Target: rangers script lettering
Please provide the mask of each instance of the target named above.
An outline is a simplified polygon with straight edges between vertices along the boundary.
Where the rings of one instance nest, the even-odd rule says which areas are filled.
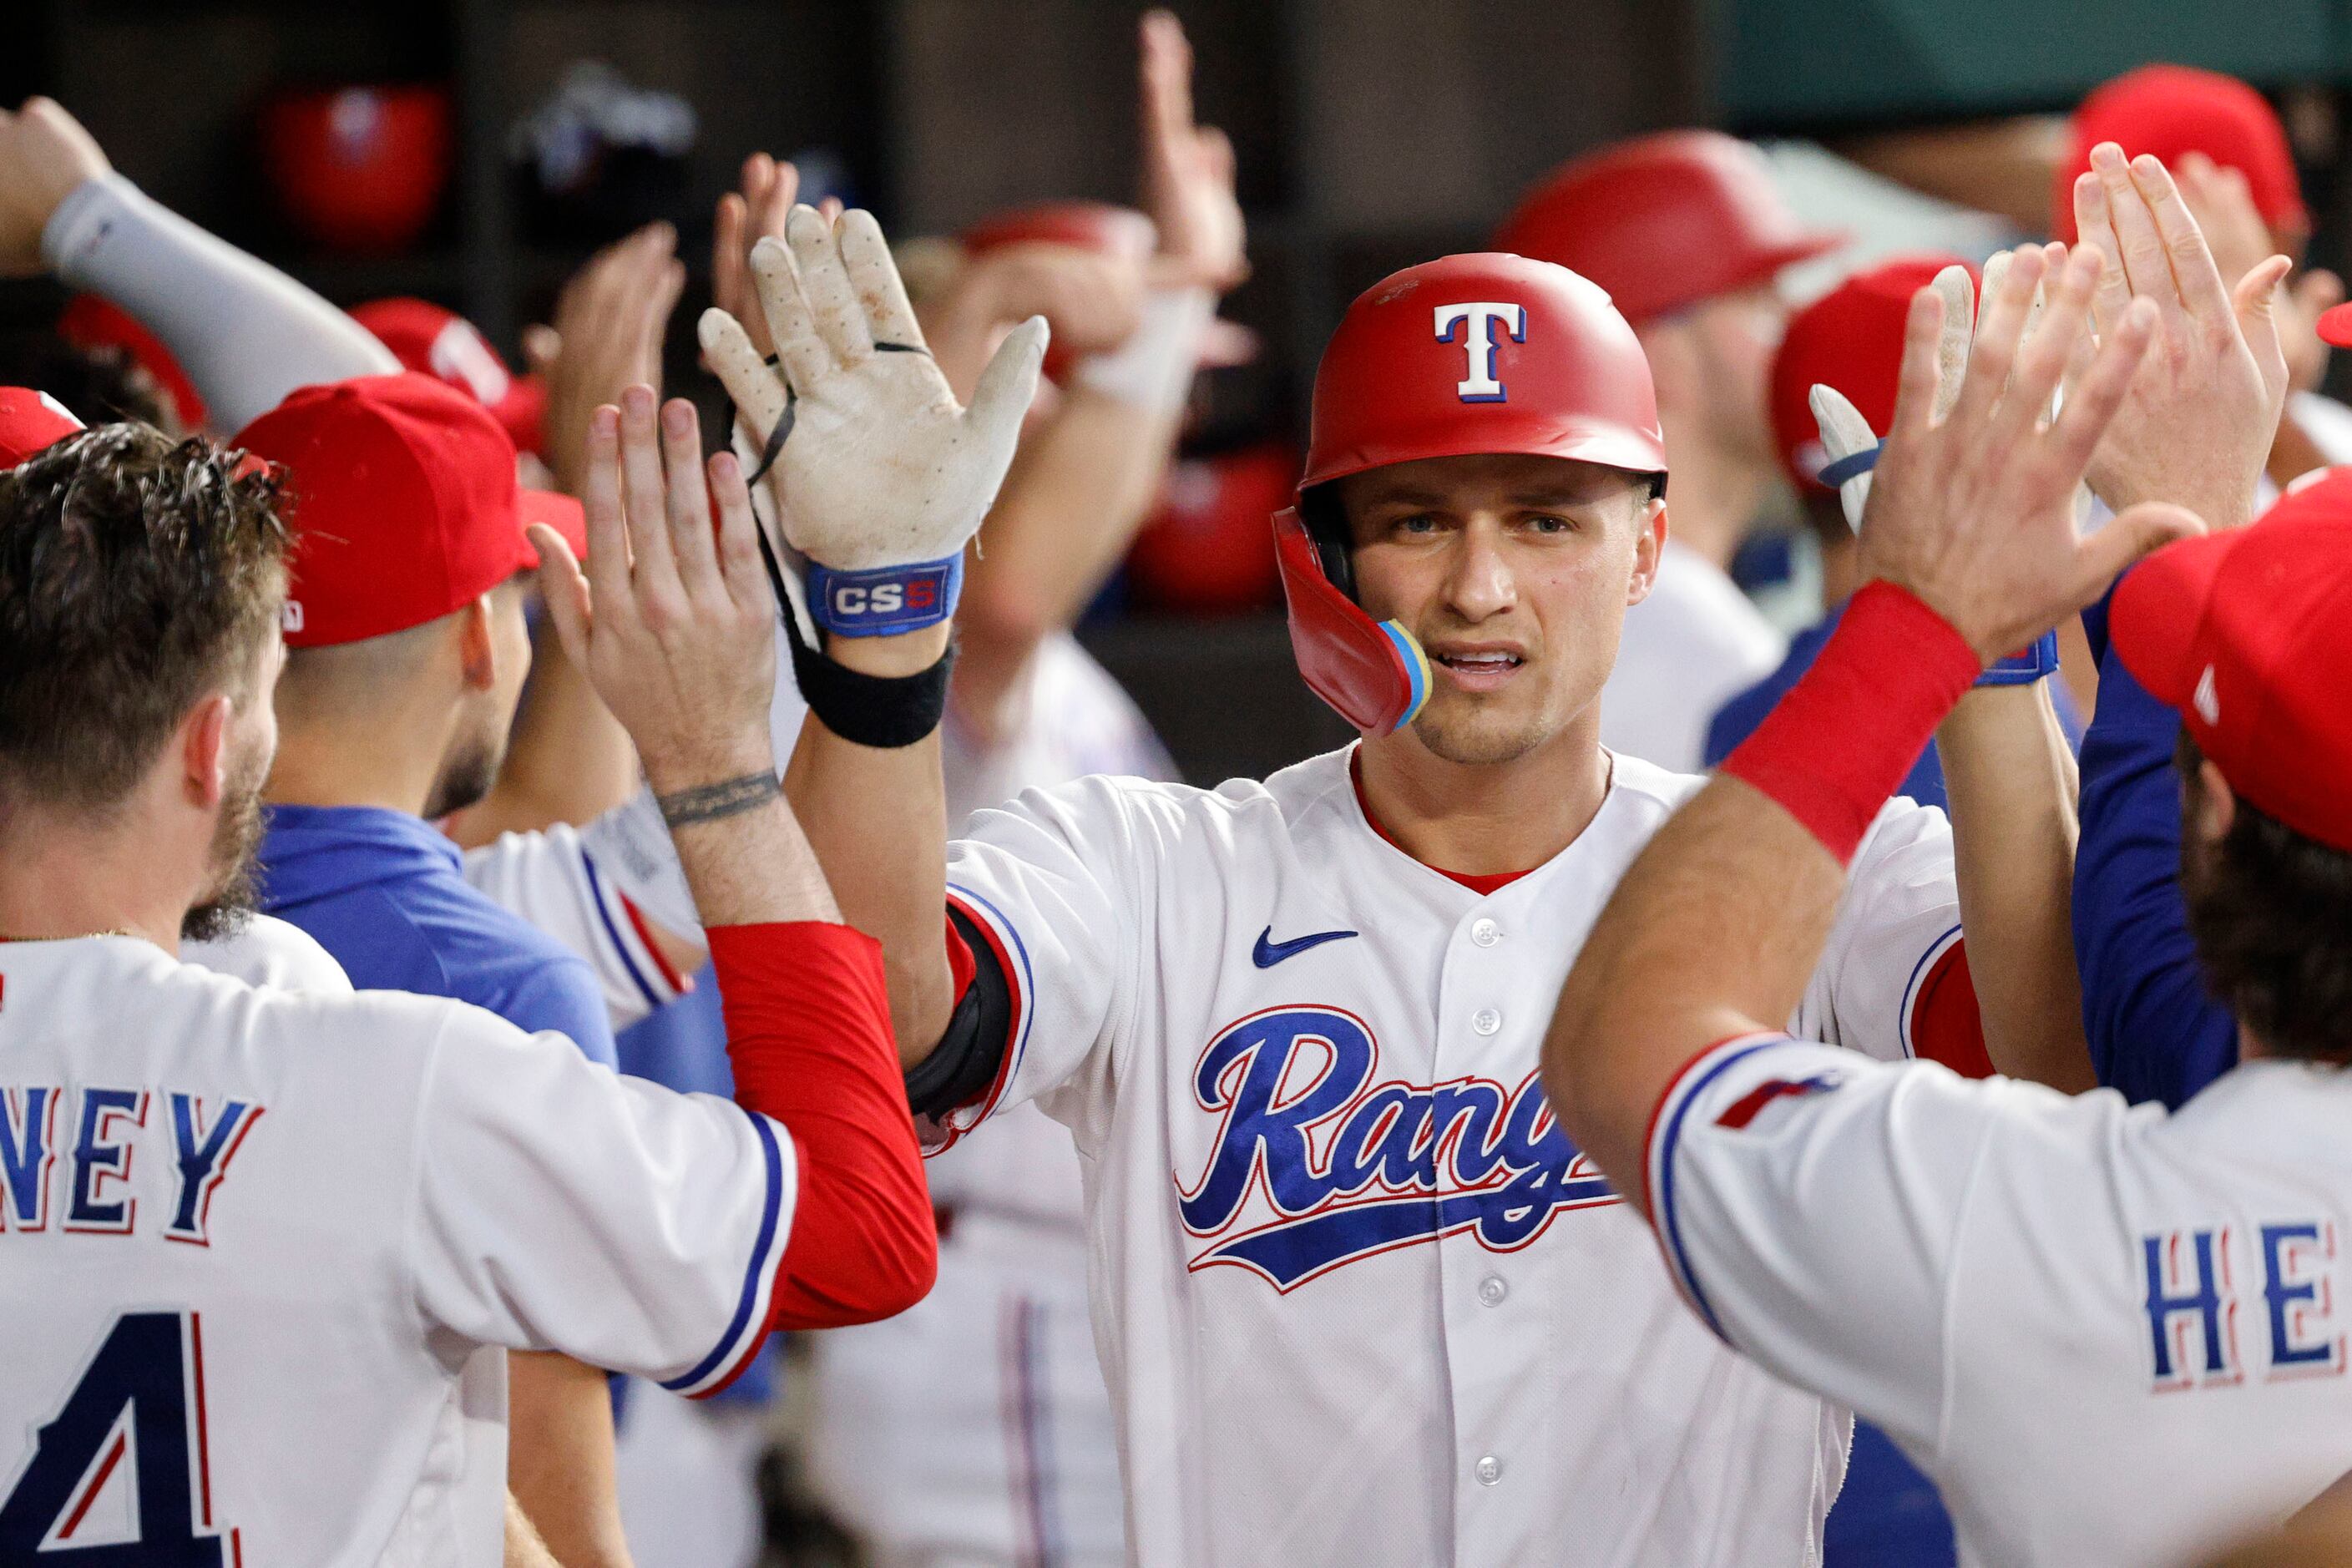
[[[1254,1269],[1283,1292],[1359,1258],[1467,1228],[1493,1252],[1514,1251],[1537,1238],[1559,1212],[1619,1202],[1616,1193],[1559,1131],[1534,1074],[1513,1088],[1475,1077],[1426,1087],[1391,1080],[1370,1088],[1380,1060],[1377,1042],[1361,1019],[1336,1008],[1286,1005],[1246,1017],[1223,1030],[1202,1053],[1192,1075],[1195,1101],[1221,1119],[1206,1169],[1179,1204],[1186,1229],[1213,1244],[1191,1258],[1190,1269],[1228,1263]],[[1260,1180],[1275,1218],[1233,1233]]]

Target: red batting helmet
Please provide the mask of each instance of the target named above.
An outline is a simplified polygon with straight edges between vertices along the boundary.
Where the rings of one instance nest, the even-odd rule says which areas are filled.
[[[1432,458],[1484,454],[1543,456],[1598,464],[1664,479],[1666,461],[1649,367],[1636,337],[1600,287],[1561,267],[1513,255],[1485,253],[1448,257],[1392,274],[1354,300],[1322,356],[1315,383],[1309,450],[1296,504],[1274,518],[1294,651],[1307,685],[1360,731],[1385,734],[1407,723],[1428,696],[1428,661],[1410,632],[1393,621],[1376,623],[1355,603],[1349,539],[1335,509],[1310,504],[1310,489],[1365,469]]]
[[[2257,210],[2273,230],[2303,227],[2308,220],[2284,127],[2264,98],[2248,84],[2219,73],[2173,65],[2153,65],[2127,73],[2093,90],[2071,117],[2069,154],[2059,163],[2053,191],[2052,234],[2070,245],[2076,239],[2073,190],[2078,176],[2090,169],[2090,151],[2102,142],[2115,141],[2127,156],[2151,153],[2171,169],[2185,153],[2198,152],[2243,174]]]
[[[1675,310],[1769,279],[1783,268],[1843,244],[1843,235],[1808,228],[1781,200],[1763,154],[1748,143],[1714,131],[1683,129],[1625,141],[1564,164],[1529,193],[1493,237],[1494,248],[1569,267],[1602,287],[1626,319],[1639,325]]]
[[[1921,254],[1894,257],[1847,278],[1832,290],[1791,317],[1771,368],[1769,406],[1775,446],[1792,482],[1801,493],[1833,494],[1818,478],[1823,457],[1809,398],[1812,385],[1824,384],[1843,395],[1882,439],[1891,427],[1910,301],[1947,267],[1968,265],[1958,256]]]

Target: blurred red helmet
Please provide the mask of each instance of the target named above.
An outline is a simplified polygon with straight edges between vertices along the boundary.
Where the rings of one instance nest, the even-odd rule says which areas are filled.
[[[2127,156],[2151,153],[2171,169],[2185,153],[2198,152],[2244,174],[2258,210],[2273,231],[2304,226],[2308,219],[2284,127],[2267,101],[2252,87],[2223,74],[2173,65],[2151,65],[2114,79],[2087,96],[2069,121],[2070,143],[2053,185],[2052,236],[2071,245],[2076,239],[2073,191],[2077,177],[2090,168],[2090,151],[2102,142],[2115,141]]]
[[[1811,387],[1820,383],[1843,393],[1882,439],[1890,428],[1898,384],[1906,319],[1913,297],[1948,266],[1967,266],[1957,255],[1917,254],[1894,257],[1856,273],[1791,317],[1771,368],[1769,405],[1775,445],[1791,482],[1802,492],[1823,495],[1835,493],[1816,477],[1824,458],[1810,404]]]
[[[1570,267],[1606,290],[1625,320],[1640,325],[1678,309],[1771,279],[1783,268],[1835,247],[1845,237],[1807,227],[1783,202],[1763,154],[1746,142],[1712,131],[1682,129],[1625,141],[1563,164],[1531,191],[1495,234],[1493,248]]]
[[[1310,446],[1296,506],[1276,515],[1276,544],[1296,654],[1307,685],[1360,731],[1388,733],[1410,721],[1428,694],[1428,664],[1411,634],[1394,622],[1374,623],[1356,604],[1345,521],[1307,494],[1315,487],[1370,468],[1437,457],[1514,453],[1582,461],[1663,478],[1667,465],[1648,364],[1635,334],[1599,287],[1562,267],[1514,255],[1482,253],[1449,257],[1392,274],[1353,301],[1320,361],[1314,390]]]
[[[1140,261],[1151,256],[1156,245],[1156,230],[1150,218],[1140,211],[1107,203],[1074,200],[1040,203],[1003,211],[964,230],[958,241],[968,254],[978,255],[1015,244],[1049,244],[1067,246],[1114,258]]]
[[[430,225],[451,171],[455,146],[448,94],[439,87],[392,86],[284,94],[267,105],[262,115],[263,163],[290,226],[313,243],[339,250],[378,253],[400,250],[415,243]]]
[[[429,374],[469,395],[490,410],[507,430],[519,451],[539,452],[547,397],[544,383],[538,375],[516,377],[498,352],[469,321],[440,306],[414,298],[394,298],[363,303],[352,309],[351,316],[385,345],[405,369]]]
[[[1286,444],[1271,443],[1171,464],[1160,488],[1158,507],[1138,533],[1127,559],[1128,585],[1137,600],[1155,609],[1194,615],[1227,614],[1268,605],[1276,596],[1279,578],[1265,519],[1291,500],[1299,470],[1298,453]]]
[[[83,427],[79,419],[45,393],[24,387],[0,386],[0,468],[12,468]]]
[[[158,384],[172,403],[174,416],[184,431],[201,429],[208,416],[208,409],[185,372],[167,348],[142,324],[110,301],[92,294],[78,294],[70,300],[58,320],[57,333],[72,346],[85,351],[113,348],[122,350]]]

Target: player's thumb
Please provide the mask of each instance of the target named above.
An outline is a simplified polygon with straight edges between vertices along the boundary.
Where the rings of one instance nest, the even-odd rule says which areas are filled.
[[[769,369],[743,327],[731,314],[715,306],[705,310],[698,322],[698,337],[708,365],[722,384],[740,415],[762,439],[783,416],[785,402],[783,384]]]
[[[2285,363],[2275,312],[2275,291],[2293,264],[2287,257],[2275,254],[2248,271],[2233,290],[2233,308],[2243,337],[2273,387],[2284,380]]]
[[[590,585],[569,545],[554,529],[536,522],[528,529],[528,536],[540,556],[539,574],[543,602],[557,631],[560,644],[575,669],[586,675],[592,611]]]
[[[2127,568],[2141,558],[2168,544],[2208,532],[2206,522],[2188,508],[2170,502],[2146,502],[2130,507],[2077,546],[2074,608],[2093,602]]]
[[[1033,315],[1013,329],[1000,344],[978,379],[967,418],[985,450],[1000,464],[1008,462],[1023,421],[1035,395],[1037,380],[1051,331],[1044,316]]]

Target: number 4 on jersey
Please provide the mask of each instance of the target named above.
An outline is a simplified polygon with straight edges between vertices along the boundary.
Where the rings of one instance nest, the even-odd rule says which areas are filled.
[[[142,1312],[119,1318],[54,1415],[37,1429],[35,1451],[0,1506],[0,1563],[54,1563],[58,1568],[219,1568],[225,1560],[221,1537],[196,1534],[197,1526],[211,1527],[203,1401],[200,1326],[195,1313]],[[89,1542],[91,1507],[112,1486],[131,1489],[131,1530],[108,1530],[105,1542]]]

